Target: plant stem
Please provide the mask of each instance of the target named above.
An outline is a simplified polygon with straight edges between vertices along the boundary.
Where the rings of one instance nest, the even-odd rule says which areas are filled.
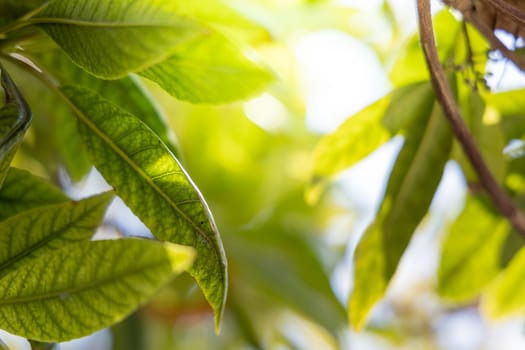
[[[430,0],[417,0],[418,19],[419,25],[421,43],[437,99],[441,106],[446,116],[472,167],[476,173],[481,184],[502,215],[506,217],[519,234],[525,238],[525,217],[514,204],[503,189],[497,182],[488,168],[463,119],[456,102],[446,80],[444,70],[439,60],[434,35],[431,11],[430,6]]]
[[[29,20],[49,5],[49,1],[46,1],[40,6],[36,8],[25,14],[21,17],[3,27],[0,28],[0,34],[4,34],[24,27],[32,24]]]

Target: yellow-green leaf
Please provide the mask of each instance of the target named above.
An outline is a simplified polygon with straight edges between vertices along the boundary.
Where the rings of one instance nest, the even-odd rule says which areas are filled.
[[[36,340],[53,342],[82,337],[117,322],[154,295],[161,287],[175,276],[190,266],[195,253],[191,248],[149,240],[124,239],[105,241],[90,241],[73,244],[30,261],[0,279],[0,327],[12,333]]]

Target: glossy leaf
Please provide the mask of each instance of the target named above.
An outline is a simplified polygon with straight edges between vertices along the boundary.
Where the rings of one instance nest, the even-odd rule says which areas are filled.
[[[219,234],[205,201],[185,171],[157,136],[137,118],[89,90],[77,87],[67,86],[61,90],[70,100],[79,120],[79,130],[96,167],[124,201],[151,230],[157,238],[195,247],[198,254],[197,259],[189,272],[194,276],[215,312],[218,327],[223,312],[227,285],[226,260]]]
[[[483,295],[481,301],[481,310],[489,319],[496,319],[521,315],[525,314],[525,282],[523,278],[523,274],[525,270],[525,250],[523,247],[512,260],[507,268],[501,272],[489,286]]]
[[[144,69],[167,58],[175,46],[205,31],[200,25],[179,15],[176,6],[171,1],[153,0],[124,1],[120,0],[53,0],[32,22],[38,24],[67,54],[75,63],[92,74],[101,78],[112,79],[124,77],[127,73]]]
[[[500,252],[510,229],[508,223],[480,200],[473,197],[469,197],[462,213],[449,229],[442,247],[441,258],[438,274],[438,290],[440,295],[451,301],[460,302],[467,302],[478,296],[485,286],[496,276],[500,269]]]
[[[0,229],[0,277],[14,270],[19,266],[27,261],[60,248],[72,242],[89,240],[100,223],[107,207],[114,194],[109,192],[79,201],[72,201],[31,209],[9,218],[1,222]]]
[[[19,145],[22,141],[24,135],[31,122],[31,112],[28,105],[12,80],[6,71],[1,65],[1,84],[5,92],[5,100],[6,104],[0,109],[0,187],[1,187],[13,158]]]
[[[46,180],[30,173],[27,171],[15,168],[10,168],[4,181],[4,185],[0,190],[0,221],[23,211],[37,207],[65,202],[70,199],[59,189]]]
[[[190,266],[194,253],[191,248],[148,240],[124,239],[126,240],[92,241],[77,243],[44,255],[22,265],[18,268],[0,279],[0,327],[10,332],[32,339],[43,341],[63,341],[87,335],[97,330],[117,322],[151,297],[167,282],[174,276]]]
[[[246,98],[262,91],[273,79],[273,74],[259,62],[249,52],[230,41],[218,33],[213,33],[204,37],[186,42],[178,46],[173,54],[166,60],[141,72],[141,75],[157,83],[166,91],[179,99],[195,103],[221,103]]]
[[[390,280],[394,274],[400,259],[409,243],[414,232],[426,213],[439,183],[452,146],[452,137],[450,128],[438,104],[434,103],[433,109],[420,109],[419,120],[415,120],[407,131],[404,145],[398,156],[388,182],[387,190],[377,217],[365,232],[356,249],[354,258],[355,268],[355,285],[349,301],[350,322],[353,327],[358,329],[364,326],[368,314],[373,306],[384,294]]]

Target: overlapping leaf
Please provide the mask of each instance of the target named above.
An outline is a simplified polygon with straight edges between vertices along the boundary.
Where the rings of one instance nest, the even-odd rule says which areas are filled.
[[[426,213],[439,183],[452,146],[452,137],[450,128],[438,104],[434,102],[433,109],[420,109],[419,120],[415,120],[406,131],[405,142],[390,176],[385,196],[377,217],[366,231],[357,248],[354,256],[355,268],[355,285],[349,301],[350,321],[353,327],[360,328],[364,326],[368,314],[376,302],[382,297],[415,230]]]
[[[42,68],[62,84],[77,84],[94,90],[104,97],[117,104],[122,108],[137,116],[154,131],[176,156],[181,156],[177,148],[175,134],[169,129],[164,115],[154,102],[137,77],[128,76],[121,79],[108,81],[98,79],[72,64],[65,54],[52,45],[43,52],[39,50],[32,50],[29,56]],[[87,172],[91,165],[79,138],[74,115],[70,109],[54,96],[50,96],[43,101],[35,102],[35,108],[44,113],[49,114],[49,118],[53,119],[57,126],[55,134],[57,146],[57,150],[61,155],[62,160],[74,180],[80,180]],[[33,96],[30,90],[28,98]]]
[[[15,168],[10,168],[4,181],[4,185],[0,190],[0,221],[23,211],[37,207],[65,202],[69,199],[61,190],[54,186],[49,181],[32,174],[27,171]]]
[[[507,221],[499,216],[480,200],[473,197],[469,197],[462,213],[450,228],[444,241],[438,275],[438,290],[440,295],[452,301],[461,302],[466,302],[477,296],[482,290],[496,275],[500,269],[500,252],[510,229]]]
[[[14,83],[4,68],[0,64],[1,74],[1,84],[5,92],[5,96],[6,104],[0,110],[0,187],[1,187],[7,173],[9,166],[24,135],[31,121],[31,112],[27,104]]]
[[[89,90],[77,87],[67,86],[61,90],[70,100],[79,120],[79,130],[96,167],[124,201],[158,238],[195,247],[198,256],[190,271],[197,281],[216,314],[217,326],[220,321],[224,306],[227,285],[226,262],[221,240],[210,212],[203,198],[184,170],[162,142],[150,129],[137,118]]]
[[[125,239],[108,241],[90,241],[73,244],[49,254],[45,254],[20,266],[0,279],[0,327],[10,332],[32,339],[44,341],[62,341],[87,335],[97,330],[117,322],[156,293],[160,287],[191,265],[195,252],[190,248],[148,240]]]
[[[179,15],[175,4],[170,1],[154,0],[125,1],[121,0],[53,0],[32,22],[38,24],[68,55],[75,63],[92,74],[101,78],[114,79],[124,77],[127,73],[140,70],[162,61],[170,55],[174,47],[184,41],[203,33],[206,29],[195,22]]]
[[[273,74],[244,49],[230,41],[218,33],[212,33],[206,36],[186,42],[178,46],[173,54],[166,60],[141,72],[141,75],[158,83],[161,87],[174,96],[180,99],[195,103],[221,103],[249,97],[263,90],[273,79]]]
[[[113,197],[113,193],[105,193],[100,195],[76,202],[72,201],[41,207],[26,211],[2,221],[0,225],[0,276],[7,274],[29,260],[50,252],[72,242],[89,240],[100,223],[109,202]]]

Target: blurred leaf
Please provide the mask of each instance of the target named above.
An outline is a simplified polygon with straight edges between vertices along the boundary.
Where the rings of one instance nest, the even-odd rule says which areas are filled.
[[[66,86],[61,90],[70,100],[78,117],[80,133],[96,167],[124,201],[134,212],[152,231],[157,238],[192,246],[197,250],[198,257],[189,272],[195,277],[216,315],[217,328],[221,319],[225,301],[227,285],[226,260],[219,234],[207,205],[196,187],[179,163],[151,130],[137,118],[89,90],[78,87]]]
[[[197,1],[175,0],[173,2],[177,8],[177,14],[188,17],[200,21],[231,38],[238,38],[247,42],[264,40],[270,38],[270,33],[264,27],[244,17],[227,5],[221,0],[201,0]]]
[[[166,60],[141,72],[141,75],[157,83],[169,93],[179,99],[195,103],[223,103],[246,98],[261,92],[274,78],[273,74],[264,66],[256,60],[252,53],[247,52],[247,48],[242,48],[218,33],[212,33],[193,40],[188,41],[178,46],[173,54]]]
[[[386,192],[377,217],[365,232],[355,251],[355,285],[349,300],[350,324],[358,330],[364,326],[368,314],[376,302],[382,297],[415,230],[426,213],[439,183],[452,146],[452,137],[450,128],[438,104],[434,102],[433,109],[420,109],[419,120],[415,120],[407,131],[404,145],[400,152],[390,176]]]
[[[471,90],[471,86],[466,86],[466,96],[460,101],[461,111],[464,118],[474,139],[485,161],[491,172],[498,181],[503,181],[505,174],[505,169],[506,165],[503,150],[505,143],[504,135],[499,124],[486,124],[483,119],[486,110],[484,101],[477,92]],[[467,182],[478,182],[477,176],[471,167],[470,163],[464,154],[460,149],[460,155],[458,160],[461,166]]]
[[[4,186],[0,190],[0,220],[4,219],[26,210],[42,206],[61,203],[70,199],[59,189],[46,180],[30,173],[30,172],[11,167],[8,172],[4,182]]]
[[[31,112],[28,105],[5,69],[0,64],[1,74],[1,84],[5,92],[5,105],[0,108],[0,188],[6,176],[11,162],[19,145],[22,141],[24,135],[31,122]]]
[[[33,19],[33,23],[38,24],[68,55],[75,63],[95,76],[108,79],[115,79],[123,77],[128,73],[144,69],[167,58],[175,46],[202,33],[205,29],[196,23],[185,18],[177,13],[177,6],[173,3],[160,0],[117,1],[111,0],[54,0]]]
[[[390,78],[394,86],[400,86],[419,81],[424,81],[429,80],[429,75],[420,44],[419,36],[417,33],[409,39],[405,48],[401,51],[390,72]],[[434,30],[437,35],[437,46],[441,62],[447,62],[457,43],[458,37],[461,32],[460,22],[448,11],[444,10],[437,14],[433,20]]]
[[[268,227],[264,226],[255,231],[250,231],[232,236],[227,242],[232,276],[238,283],[246,283],[284,307],[290,307],[305,316],[318,323],[334,334],[344,327],[346,321],[344,309],[333,293],[328,276],[324,270],[314,252],[305,239],[297,235],[292,235],[277,227]],[[237,300],[238,304],[244,302]]]
[[[117,104],[124,109],[138,117],[155,132],[176,156],[181,156],[176,146],[177,142],[174,133],[169,129],[165,117],[138,79],[130,76],[117,80],[110,81],[98,79],[72,64],[65,54],[55,47],[51,46],[42,52],[33,51],[28,55],[45,71],[49,73],[63,85],[70,84],[80,85],[94,90],[107,99]],[[43,103],[52,105],[48,109],[56,120],[57,128],[55,135],[57,140],[57,151],[61,154],[66,167],[74,180],[81,180],[90,168],[91,164],[79,139],[75,118],[71,110],[61,102],[54,98],[44,99]],[[40,109],[44,107],[40,106],[36,107]]]
[[[481,309],[484,314],[491,319],[497,319],[507,317],[522,315],[525,313],[525,295],[522,290],[525,290],[525,283],[523,276],[525,269],[525,249],[522,248],[512,260],[507,268],[501,272],[489,286],[483,295],[481,301]]]
[[[0,25],[2,25],[11,22],[44,3],[47,0],[26,0],[22,1],[18,0],[0,0]]]
[[[464,210],[448,231],[442,248],[440,264],[438,274],[438,290],[441,296],[456,302],[467,302],[478,296],[485,286],[496,276],[500,269],[500,253],[510,228],[507,221],[501,217],[480,200],[471,196],[467,200]]]
[[[107,206],[113,197],[113,193],[109,192],[80,201],[72,201],[31,209],[2,221],[0,228],[0,277],[15,270],[23,264],[42,255],[50,253],[72,242],[89,240],[100,223],[105,212]]]
[[[191,265],[195,253],[191,248],[148,240],[124,239],[126,240],[92,241],[73,244],[49,254],[43,255],[27,263],[0,279],[0,312],[2,329],[29,338],[42,341],[63,341],[87,335],[97,330],[117,322],[156,293],[160,287]]]
[[[431,102],[431,88],[429,83],[416,83],[398,89],[348,119],[333,133],[322,138],[314,152],[314,161],[312,182],[310,190],[310,197],[314,196],[317,191],[315,187],[337,173],[353,165],[367,156],[412,122],[420,113],[420,109],[426,109]]]

